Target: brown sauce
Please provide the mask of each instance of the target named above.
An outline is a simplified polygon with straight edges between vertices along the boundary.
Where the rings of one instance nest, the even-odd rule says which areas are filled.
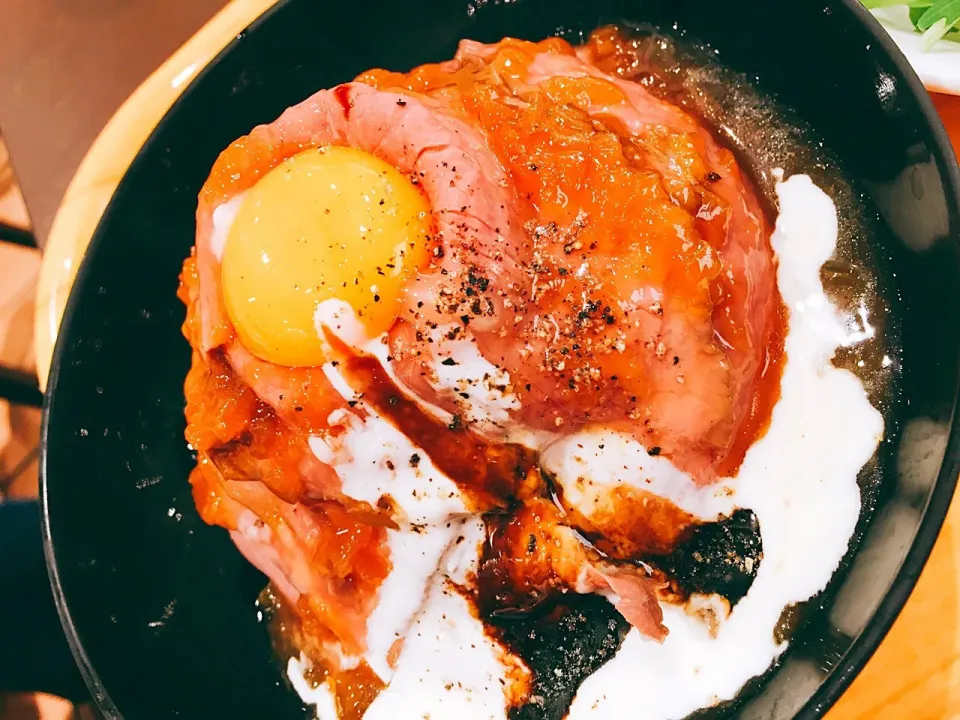
[[[543,488],[536,452],[520,444],[491,442],[465,427],[459,415],[455,415],[449,424],[442,423],[428,413],[417,403],[402,393],[375,357],[357,355],[341,345],[340,350],[344,356],[340,368],[348,382],[361,393],[363,401],[401,430],[406,437],[427,454],[439,470],[455,482],[477,511],[485,512],[494,509],[506,509],[519,500],[539,494]]]
[[[647,556],[646,561],[661,572],[670,585],[670,591],[676,602],[684,602],[694,593],[707,595],[716,594],[724,598],[732,608],[745,596],[756,576],[763,558],[763,551],[759,525],[753,511],[741,509],[729,516],[712,523],[701,523],[690,528],[686,537],[667,553],[657,556]]]
[[[562,531],[560,510],[547,499],[536,499],[510,513],[492,513],[485,517],[487,536],[482,552],[475,596],[480,617],[521,616],[534,610],[566,590],[565,569],[562,564],[567,561],[558,531]]]
[[[587,516],[574,507],[564,502],[562,490],[557,487],[557,497],[567,516],[567,523],[576,528],[603,554],[615,560],[640,560],[650,555],[660,555],[669,553],[690,534],[700,521],[670,501],[650,492],[627,485],[621,485],[611,490],[606,497],[609,504],[600,511]]]

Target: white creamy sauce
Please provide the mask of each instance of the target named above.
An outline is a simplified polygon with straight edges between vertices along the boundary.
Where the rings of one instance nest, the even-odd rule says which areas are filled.
[[[351,669],[356,667],[363,659],[382,681],[390,682],[395,672],[389,661],[394,643],[403,643],[416,619],[428,602],[441,563],[451,550],[466,521],[462,520],[428,528],[404,528],[388,531],[387,539],[392,567],[379,589],[377,604],[367,620],[367,648],[361,657],[339,654],[340,668]],[[299,672],[301,681],[311,661],[301,657],[294,669]],[[317,690],[320,694],[307,702],[321,704],[323,696],[322,690]]]
[[[388,543],[392,568],[379,590],[378,604],[367,620],[367,650],[364,657],[371,668],[382,680],[389,681],[394,673],[387,660],[393,644],[405,639],[411,626],[424,604],[433,577],[444,554],[457,536],[459,524],[446,523],[442,525],[420,529],[406,528],[388,531]]]
[[[713,520],[735,509],[730,481],[700,488],[686,474],[679,470],[667,458],[650,456],[642,444],[626,434],[604,429],[591,429],[564,436],[547,446],[541,456],[541,465],[552,474],[563,491],[564,501],[576,507],[586,515],[602,510],[612,490],[622,484],[644,490],[669,500],[682,509],[704,520]]]
[[[585,681],[571,706],[570,720],[601,717],[611,720],[673,720],[735,696],[747,680],[764,672],[786,647],[774,641],[774,629],[785,607],[808,599],[826,586],[846,551],[861,510],[856,475],[875,450],[884,430],[881,415],[871,406],[857,377],[830,364],[836,348],[852,341],[851,332],[869,332],[868,318],[854,328],[829,301],[820,282],[819,268],[836,250],[837,220],[833,202],[805,176],[795,176],[777,186],[781,209],[772,241],[778,260],[778,285],[790,313],[780,396],[766,434],[749,449],[737,477],[701,489],[663,457],[651,457],[639,442],[613,431],[591,430],[561,437],[508,426],[506,432],[542,449],[542,462],[563,486],[565,498],[589,514],[617,484],[628,483],[664,497],[703,519],[715,519],[741,506],[757,513],[764,555],[751,590],[712,632],[703,620],[677,606],[664,605],[664,622],[671,632],[663,644],[648,641],[632,629],[616,656]],[[466,507],[455,484],[397,429],[368,409],[366,420],[345,412],[339,419],[345,430],[335,439],[312,438],[313,451],[337,470],[346,495],[375,504],[382,495],[390,496],[408,524],[389,534],[393,570],[383,585],[377,607],[369,621],[367,662],[389,684],[368,709],[365,720],[486,720],[507,718],[506,694],[520,663],[489,638],[473,610],[454,586],[471,581],[485,532],[481,520],[465,517]],[[470,341],[444,348],[438,359],[436,386],[469,394],[477,418],[500,426],[513,399],[508,391],[484,395],[468,380],[492,373]],[[303,677],[303,662],[291,659],[287,672],[304,701],[316,705],[320,720],[334,720],[333,700],[326,686],[310,687]],[[362,404],[332,365],[324,369],[341,395]],[[397,637],[405,638],[395,671],[385,659]],[[331,305],[323,317],[338,319],[341,311]],[[509,377],[495,383],[509,390]],[[456,365],[441,364],[449,356]],[[386,360],[382,345],[376,354]]]
[[[481,545],[485,538],[485,526],[479,518],[467,518],[451,524],[448,533],[449,542],[428,566],[420,557],[399,569],[392,600],[399,600],[408,607],[416,603],[418,612],[407,632],[395,673],[378,674],[390,681],[363,716],[367,720],[387,720],[455,717],[459,720],[499,720],[507,717],[507,667],[523,671],[522,665],[488,637],[482,624],[458,588],[469,583],[476,572]],[[304,677],[310,661],[300,657],[289,662],[287,671],[293,685],[305,703],[315,705],[319,720],[336,720],[334,699],[328,685],[312,686]],[[392,606],[391,616],[399,613],[382,593],[379,607]],[[374,627],[378,607],[368,624],[371,633],[383,629]],[[408,547],[401,552],[418,555],[421,549]],[[395,562],[407,562],[409,557],[399,557]]]
[[[483,625],[456,586],[467,583],[476,571],[479,547],[485,538],[485,526],[479,519],[471,519],[464,522],[459,532],[465,539],[452,547],[443,560],[427,596],[423,612],[418,616],[404,645],[393,680],[372,704],[365,715],[365,720],[395,720],[429,718],[455,718],[459,720],[498,720],[506,717],[507,709],[505,661],[510,662],[504,650],[487,636]]]
[[[452,517],[462,516],[468,512],[459,488],[452,480],[437,469],[428,455],[409,440],[406,435],[364,403],[360,394],[355,392],[332,362],[322,366],[325,374],[339,394],[367,414],[365,419],[351,412],[337,411],[330,422],[339,426],[339,432],[333,437],[310,437],[309,444],[315,455],[334,469],[341,481],[344,495],[376,506],[381,497],[388,498],[398,512],[394,518],[397,522],[423,526],[441,523]],[[322,324],[346,342],[356,341],[355,347],[379,358],[392,377],[386,348],[381,339],[366,340],[357,328],[351,312],[331,302],[322,303],[317,313],[318,327],[324,321],[339,318],[334,324]]]
[[[428,382],[438,393],[454,396],[466,422],[482,431],[492,430],[509,425],[511,411],[519,409],[519,399],[511,392],[509,374],[482,356],[473,337],[466,333],[452,339],[448,335],[453,325],[445,325],[433,330],[430,337],[434,356],[427,364]],[[438,419],[448,423],[451,414],[431,405],[411,392],[397,375],[390,359],[389,343],[386,334],[373,338],[367,335],[364,326],[349,304],[337,299],[330,299],[320,302],[314,315],[315,326],[322,340],[330,333],[350,347],[378,358],[392,381]],[[353,392],[332,365],[326,365],[325,372],[343,397],[353,397]]]
[[[467,508],[457,484],[437,469],[424,451],[413,445],[405,435],[387,421],[371,413],[364,420],[351,413],[344,413],[340,421],[343,432],[335,438],[324,439],[317,437],[310,438],[310,446],[318,457],[332,466],[342,481],[342,492],[349,497],[375,505],[381,497],[387,496],[399,512],[394,520],[419,525],[428,525],[443,522],[451,517],[467,514]]]
[[[436,380],[431,383],[435,389],[455,394],[461,406],[465,408],[465,418],[468,423],[479,425],[482,430],[507,425],[510,420],[510,412],[520,408],[519,399],[511,392],[509,373],[491,363],[481,355],[473,338],[468,336],[451,340],[446,337],[447,327],[438,327],[433,334],[435,349],[435,361],[432,367]]]

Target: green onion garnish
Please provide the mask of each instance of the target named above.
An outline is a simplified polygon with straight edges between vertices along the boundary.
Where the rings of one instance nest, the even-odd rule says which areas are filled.
[[[872,10],[900,5],[908,7],[910,19],[917,32],[921,33],[920,44],[922,51],[930,50],[940,39],[960,40],[960,0],[860,0],[867,9]]]

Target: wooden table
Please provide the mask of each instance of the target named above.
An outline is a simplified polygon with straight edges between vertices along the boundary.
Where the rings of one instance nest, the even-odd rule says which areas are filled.
[[[234,0],[155,72],[116,113],[84,159],[70,185],[51,229],[39,288],[35,342],[41,381],[45,383],[51,352],[63,306],[79,259],[115,186],[141,144],[196,70],[209,61],[228,41],[271,4],[273,0]],[[827,720],[947,720],[960,717],[960,582],[957,568],[960,556],[960,499],[949,510],[946,524],[911,599],[878,651],[829,716]],[[938,107],[951,128],[955,144],[960,150],[960,98],[937,98]]]
[[[27,202],[35,232],[41,244],[45,241],[65,189],[91,144],[114,112],[142,81],[226,4],[227,0],[0,0],[0,127],[15,163],[18,179]]]

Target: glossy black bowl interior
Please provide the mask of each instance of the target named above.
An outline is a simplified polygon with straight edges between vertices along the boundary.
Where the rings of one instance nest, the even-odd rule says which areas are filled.
[[[951,496],[958,468],[958,431],[951,424],[960,365],[958,172],[943,131],[917,81],[874,22],[852,1],[782,3],[765,0],[496,0],[427,0],[423,2],[333,2],[294,0],[282,3],[237,38],[193,83],[157,128],[127,173],[103,219],[78,278],[60,335],[48,396],[43,468],[48,558],[65,626],[88,682],[108,718],[295,718],[304,712],[276,669],[266,633],[256,621],[252,601],[263,580],[247,567],[222,530],[204,526],[193,509],[186,478],[193,462],[183,441],[183,380],[190,352],[179,331],[184,309],[175,297],[179,268],[193,241],[196,195],[218,152],[236,137],[314,92],[376,65],[399,70],[450,57],[461,37],[492,41],[508,34],[537,40],[561,30],[570,35],[616,19],[681,27],[718,50],[720,61],[754,79],[760,88],[793,108],[824,139],[862,195],[864,212],[879,219],[875,248],[889,270],[889,301],[902,329],[902,381],[881,459],[884,473],[874,515],[846,571],[824,597],[824,609],[800,630],[782,664],[748,700],[713,714],[747,718],[818,717],[835,700],[876,647],[909,593],[933,542]],[[933,439],[926,463],[915,462]]]

